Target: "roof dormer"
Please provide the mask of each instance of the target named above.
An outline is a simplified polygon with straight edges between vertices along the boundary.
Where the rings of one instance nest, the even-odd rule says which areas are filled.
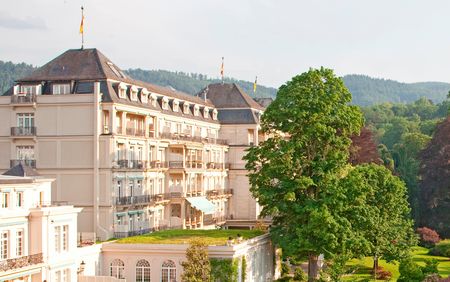
[[[118,88],[118,92],[119,98],[126,99],[126,94],[127,88],[126,84],[125,84],[121,82],[120,84],[119,82]]]
[[[137,87],[133,85],[133,86],[130,87],[130,100],[133,101],[138,101],[138,95],[137,97],[138,89]]]
[[[209,108],[205,106],[203,110],[203,117],[205,118],[209,118]]]
[[[161,106],[163,110],[168,110],[169,108],[169,101],[168,97],[164,96],[163,96],[161,100]]]
[[[183,113],[185,114],[189,114],[190,112],[190,106],[189,102],[185,101],[183,103]]]
[[[218,114],[218,113],[217,109],[213,109],[212,114],[212,118],[213,120],[217,120]]]
[[[200,108],[198,104],[195,104],[194,107],[194,116],[199,116],[200,112]]]
[[[179,102],[181,102],[177,99],[174,99],[172,102],[172,107],[174,112],[178,112],[179,110]]]
[[[147,104],[148,102],[148,96],[149,92],[146,88],[142,88],[140,91],[140,96],[141,102]]]

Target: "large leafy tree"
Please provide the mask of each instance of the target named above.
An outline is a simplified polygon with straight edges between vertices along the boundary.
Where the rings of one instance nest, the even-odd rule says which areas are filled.
[[[309,257],[309,279],[314,281],[318,277],[317,260],[319,254],[324,254],[330,258],[333,254],[346,252],[346,248],[352,245],[357,245],[358,237],[352,230],[350,222],[340,213],[349,206],[337,201],[334,193],[328,193],[333,189],[338,193],[346,193],[341,189],[335,189],[337,181],[346,167],[349,155],[350,135],[358,133],[363,123],[363,117],[358,108],[350,105],[351,95],[341,80],[334,75],[332,69],[313,69],[294,77],[279,89],[276,100],[267,108],[262,118],[262,128],[270,137],[258,146],[251,148],[245,157],[251,185],[251,192],[263,207],[262,216],[272,216],[274,222],[270,232],[275,242],[281,246],[286,254]]]
[[[410,218],[410,210],[407,198],[407,189],[404,183],[388,169],[383,166],[372,164],[364,164],[350,170],[347,176],[341,179],[341,188],[345,190],[350,190],[360,194],[354,198],[365,203],[361,205],[362,209],[356,209],[352,212],[348,214],[348,218],[352,223],[353,228],[363,233],[369,247],[359,253],[374,257],[373,269],[375,272],[378,267],[378,259],[382,257],[388,261],[404,259],[408,254],[410,247],[416,243],[413,227],[413,222]]]

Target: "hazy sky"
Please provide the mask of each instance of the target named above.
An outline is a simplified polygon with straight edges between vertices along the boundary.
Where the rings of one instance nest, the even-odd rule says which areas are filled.
[[[68,49],[80,47],[80,36],[78,32],[80,21],[80,5],[85,6],[85,35],[86,47],[96,47],[122,68],[162,69],[201,73],[215,76],[219,75],[221,57],[225,55],[225,76],[253,81],[256,74],[260,84],[277,87],[296,74],[306,71],[310,67],[324,66],[335,69],[338,75],[356,73],[408,82],[423,81],[450,81],[450,1],[382,0],[308,0],[109,0],[3,0],[0,6],[0,60],[31,63],[35,65],[41,65]]]

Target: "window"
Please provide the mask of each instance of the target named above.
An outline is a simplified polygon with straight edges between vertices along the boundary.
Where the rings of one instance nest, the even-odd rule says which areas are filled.
[[[8,192],[5,192],[1,193],[1,207],[3,208],[7,208],[9,207],[10,193]]]
[[[162,100],[162,108],[163,110],[167,110],[168,108],[168,103],[169,105],[168,100],[168,98],[167,97],[163,97]]]
[[[126,99],[126,94],[127,86],[125,84],[121,83],[118,86],[118,93],[120,98],[125,99]]]
[[[35,94],[36,86],[32,85],[22,85],[21,84],[19,93],[28,94]]]
[[[115,75],[120,78],[126,78],[125,74],[119,69],[115,67],[113,63],[109,62],[107,62],[108,65]]]
[[[173,110],[174,112],[178,112],[179,110],[179,101],[177,100],[173,100]]]
[[[62,280],[61,278],[62,274],[60,270],[59,271],[55,271],[54,275],[54,279],[52,279],[56,282],[61,282]]]
[[[17,159],[20,160],[33,160],[35,159],[34,152],[34,146],[18,146],[16,147]]]
[[[150,264],[147,260],[142,260],[144,259],[140,260],[136,263],[136,281],[139,282],[150,282],[150,275],[151,271]]]
[[[22,230],[18,230],[16,233],[16,256],[23,256],[23,252],[24,236],[24,231]]]
[[[205,118],[209,118],[209,108],[207,107],[205,107],[203,111],[203,117]]]
[[[24,128],[29,128],[34,126],[34,113],[18,113],[17,116],[17,127]]]
[[[61,279],[62,277],[61,281],[64,282],[69,282],[70,280],[70,269],[65,269],[62,271],[62,275]]]
[[[16,195],[16,206],[18,207],[22,207],[23,205],[23,192],[17,192]]]
[[[137,88],[134,86],[133,85],[130,89],[130,98],[132,101],[136,101],[138,100],[137,93]]]
[[[55,226],[54,229],[54,249],[56,253],[59,253],[61,250],[61,244],[60,240],[61,236],[61,227],[59,226]]]
[[[189,104],[190,103],[184,102],[183,106],[183,110],[184,114],[189,114],[189,107],[190,109]]]
[[[255,138],[254,130],[252,129],[248,129],[248,143],[251,147],[252,146],[254,145],[254,136]]]
[[[194,116],[198,116],[200,112],[200,108],[199,105],[195,105],[194,108]]]
[[[122,197],[123,195],[122,184],[122,180],[117,180],[116,186],[117,188],[117,194],[115,194],[119,197]]]
[[[166,260],[168,261],[163,262],[162,267],[162,273],[161,277],[162,277],[161,281],[164,282],[169,282],[176,281],[176,266],[174,262],[170,260]]]
[[[70,94],[70,84],[54,84],[52,93],[55,95],[64,94]]]
[[[144,103],[148,103],[148,92],[144,87],[140,92],[141,102]]]
[[[9,239],[9,235],[8,231],[1,231],[0,234],[0,259],[7,259],[8,257],[8,249]]]
[[[151,103],[153,107],[156,107],[157,102],[157,98],[156,95],[152,94],[151,93],[150,99],[151,97]]]
[[[62,240],[62,249],[63,251],[67,251],[68,249],[68,233],[69,227],[68,225],[64,225],[63,227]]]
[[[217,120],[218,112],[215,108],[213,111],[213,118],[212,116],[213,120]]]
[[[123,261],[119,259],[116,259],[112,261],[110,265],[110,276],[120,279],[124,279],[124,263]]]

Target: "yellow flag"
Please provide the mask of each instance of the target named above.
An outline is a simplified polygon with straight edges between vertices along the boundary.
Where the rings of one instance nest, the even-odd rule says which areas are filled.
[[[255,81],[253,85],[253,92],[256,93],[257,83],[257,77],[256,75]]]
[[[84,30],[84,16],[82,16],[81,22],[79,30],[80,35],[81,34],[83,34]]]

